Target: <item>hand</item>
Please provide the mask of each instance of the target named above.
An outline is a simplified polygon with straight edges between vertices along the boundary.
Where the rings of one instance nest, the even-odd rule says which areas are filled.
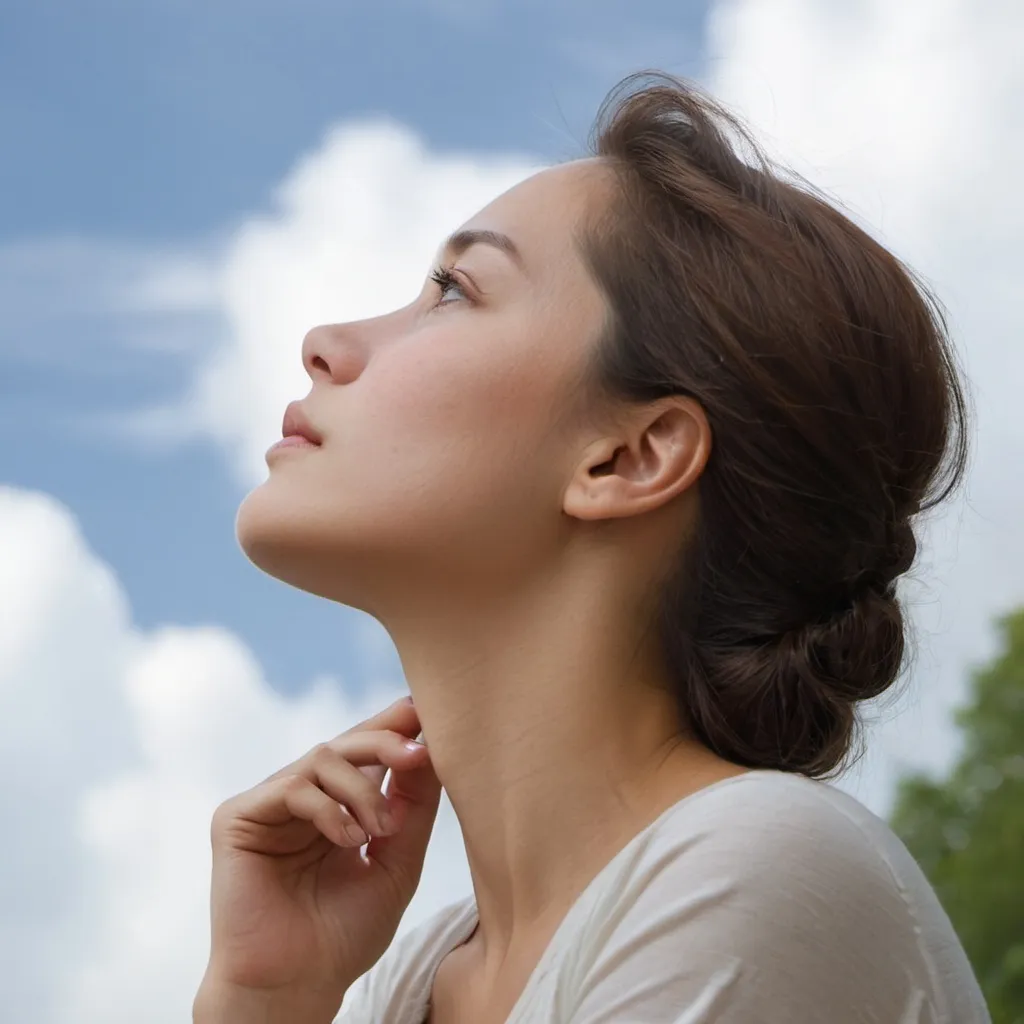
[[[313,993],[324,1006],[328,1021],[336,1011],[348,986],[372,967],[389,946],[420,879],[424,857],[439,803],[441,788],[424,745],[407,746],[421,728],[415,708],[407,697],[302,757],[253,788],[219,805],[212,820],[211,955],[202,989],[272,995],[277,1004],[291,992],[304,1007]],[[387,794],[380,792],[386,769],[393,770]],[[387,811],[394,817],[394,827],[387,826]],[[365,859],[359,848],[368,841]]]

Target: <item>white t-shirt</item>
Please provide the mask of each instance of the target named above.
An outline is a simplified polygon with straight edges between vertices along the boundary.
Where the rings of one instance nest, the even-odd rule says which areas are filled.
[[[562,921],[511,1012],[506,1024],[941,1024],[990,1024],[990,1017],[966,956],[932,889],[912,857],[886,824],[849,796],[826,784],[779,771],[755,771],[720,781],[676,803],[629,842],[588,885]],[[435,972],[445,954],[468,938],[478,922],[473,897],[449,905],[392,944],[381,960],[348,991],[336,1024],[423,1024]]]

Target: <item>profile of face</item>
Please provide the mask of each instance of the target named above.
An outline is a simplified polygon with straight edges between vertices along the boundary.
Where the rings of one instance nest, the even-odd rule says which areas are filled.
[[[439,253],[440,283],[428,275],[420,294],[404,308],[368,320],[315,327],[302,342],[302,359],[313,386],[298,406],[320,444],[277,448],[268,453],[269,477],[242,502],[235,527],[246,555],[263,570],[299,588],[375,613],[398,593],[416,594],[417,585],[459,588],[477,594],[539,568],[564,529],[562,504],[590,434],[579,380],[605,321],[606,303],[582,261],[572,234],[594,202],[601,202],[611,173],[595,158],[548,168],[502,194],[462,226],[465,241]],[[609,453],[590,452],[595,464]]]

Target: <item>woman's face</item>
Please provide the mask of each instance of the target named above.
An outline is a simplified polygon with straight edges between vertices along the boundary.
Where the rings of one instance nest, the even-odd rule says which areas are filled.
[[[583,216],[606,196],[610,173],[598,160],[590,159],[546,169],[503,194],[463,225],[463,232],[486,232],[508,243],[460,243],[439,253],[436,264],[451,271],[443,287],[429,278],[410,305],[370,320],[314,327],[305,338],[301,355],[313,386],[298,406],[321,439],[319,446],[282,448],[268,452],[269,478],[246,497],[236,519],[239,542],[254,564],[297,587],[375,612],[398,592],[412,597],[421,582],[438,594],[446,587],[508,587],[515,575],[537,570],[564,530],[561,498],[588,438],[577,381],[604,323],[605,304],[577,254],[571,233]]]

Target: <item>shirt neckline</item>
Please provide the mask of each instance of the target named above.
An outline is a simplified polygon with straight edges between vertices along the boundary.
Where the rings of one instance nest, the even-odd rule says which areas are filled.
[[[656,818],[633,836],[595,875],[578,895],[562,919],[542,953],[506,1019],[506,1024],[514,1024],[533,991],[551,968],[562,935],[569,927],[588,897],[604,878],[648,836],[687,804],[699,797],[751,777],[780,776],[792,777],[792,773],[771,769],[748,769],[740,773],[717,780],[687,794],[661,812]],[[479,919],[475,895],[467,897],[462,919],[454,932],[451,944],[447,945],[426,978],[420,1006],[420,1021],[426,1021],[430,1006],[435,977],[444,958],[469,938],[475,930]]]

